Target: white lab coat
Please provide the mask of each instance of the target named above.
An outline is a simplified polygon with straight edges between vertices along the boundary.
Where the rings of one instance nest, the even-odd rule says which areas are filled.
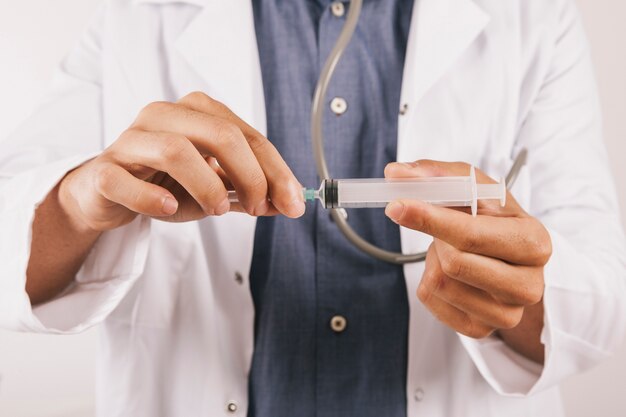
[[[32,309],[24,289],[34,208],[63,175],[113,142],[145,104],[157,100],[173,100],[198,89],[221,101],[262,132],[266,129],[263,88],[250,1],[242,0],[112,0],[105,3],[84,38],[62,64],[52,88],[30,119],[0,147],[0,327],[34,332],[73,333],[101,323],[102,342],[98,358],[97,406],[100,416],[245,416],[247,408],[247,376],[253,348],[253,307],[248,282],[256,219],[237,213],[185,224],[170,224],[139,217],[129,225],[102,235],[70,289],[56,299]],[[496,338],[475,341],[459,335],[435,320],[414,296],[424,264],[405,265],[410,314],[407,396],[407,415],[437,417],[562,416],[557,383],[592,366],[616,349],[623,337],[626,316],[625,251],[614,190],[601,137],[600,120],[587,44],[572,0],[417,0],[414,8],[401,99],[408,111],[399,117],[398,161],[425,159],[470,161],[497,178],[506,172],[520,147],[529,149],[529,160],[513,191],[517,199],[549,229],[555,251],[545,270],[545,366],[536,365],[518,355]],[[402,228],[402,248],[407,253],[426,249],[431,238]]]

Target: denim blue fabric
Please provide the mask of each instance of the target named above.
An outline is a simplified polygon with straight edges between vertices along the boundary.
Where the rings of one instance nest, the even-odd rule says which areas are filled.
[[[402,268],[378,261],[358,251],[342,236],[326,210],[309,202],[306,215],[294,221],[284,217],[258,218],[250,280],[255,309],[255,344],[249,384],[250,400],[249,417],[381,417],[406,416],[407,339],[409,309]],[[347,100],[347,111],[338,117],[328,109],[324,121],[326,153],[331,174],[336,178],[381,177],[386,163],[395,160],[401,82],[413,0],[365,0],[358,27],[330,86],[327,102],[338,96]],[[261,62],[267,112],[268,136],[303,185],[316,188],[319,184],[310,143],[310,120],[311,100],[319,73],[345,22],[345,17],[331,13],[331,2],[326,0],[253,0],[255,23]],[[382,209],[348,210],[350,224],[369,241],[389,250],[400,251],[399,228],[385,217]],[[343,332],[335,333],[329,325],[334,315],[345,316],[348,325]]]

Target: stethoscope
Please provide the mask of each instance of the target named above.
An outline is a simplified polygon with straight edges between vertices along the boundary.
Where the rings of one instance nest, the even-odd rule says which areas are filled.
[[[312,143],[317,172],[320,179],[331,179],[324,152],[323,123],[323,115],[325,107],[325,99],[328,87],[337,65],[351,39],[357,25],[362,6],[362,0],[351,0],[349,9],[344,26],[338,39],[324,65],[314,93],[311,116],[311,133]],[[331,217],[343,235],[357,248],[377,259],[394,264],[403,264],[421,262],[426,259],[426,252],[410,254],[405,254],[388,251],[373,245],[364,239],[348,224],[347,217],[342,209],[331,209]],[[516,180],[520,170],[526,162],[527,151],[523,148],[518,154],[506,178],[506,183],[508,190],[512,187]]]

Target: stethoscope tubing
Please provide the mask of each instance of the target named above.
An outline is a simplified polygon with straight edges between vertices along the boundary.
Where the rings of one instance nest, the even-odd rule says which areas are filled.
[[[322,180],[331,178],[325,157],[323,131],[323,118],[325,107],[325,97],[335,69],[352,37],[357,25],[362,6],[362,0],[351,0],[349,9],[344,26],[337,41],[323,67],[316,87],[312,103],[311,120],[311,138],[316,167],[318,175]],[[426,252],[406,254],[389,251],[378,247],[365,240],[348,224],[347,217],[342,213],[342,209],[331,209],[331,217],[343,235],[357,248],[375,258],[393,264],[404,264],[420,262],[426,260]],[[523,148],[518,154],[506,178],[507,189],[511,188],[517,179],[519,172],[526,162],[527,151]]]

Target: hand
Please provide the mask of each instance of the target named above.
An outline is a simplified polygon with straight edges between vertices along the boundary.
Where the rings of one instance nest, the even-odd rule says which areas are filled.
[[[113,144],[97,157],[68,174],[61,183],[59,189],[60,204],[72,219],[88,230],[103,231],[112,229],[128,223],[138,214],[175,222],[195,220],[210,215],[222,215],[230,210],[243,211],[256,216],[282,214],[296,218],[304,213],[304,204],[300,184],[272,144],[258,132],[241,120],[225,106],[202,93],[192,93],[176,103],[156,102],[148,105],[142,110],[133,124]],[[230,205],[227,198],[227,188],[237,190],[241,204]]]
[[[480,201],[477,218],[469,215],[467,210],[438,207],[412,200],[394,201],[387,206],[386,215],[398,224],[431,235],[434,239],[428,251],[424,273],[417,294],[422,303],[441,321],[456,331],[473,338],[483,338],[500,329],[528,328],[520,325],[527,310],[541,303],[544,286],[543,269],[551,255],[551,241],[548,232],[538,220],[527,214],[509,193],[505,207],[500,207],[499,201]],[[410,164],[392,163],[386,167],[385,176],[389,178],[434,176],[469,175],[469,165],[462,163],[447,163],[423,160]],[[477,170],[478,181],[482,183],[496,182]]]

